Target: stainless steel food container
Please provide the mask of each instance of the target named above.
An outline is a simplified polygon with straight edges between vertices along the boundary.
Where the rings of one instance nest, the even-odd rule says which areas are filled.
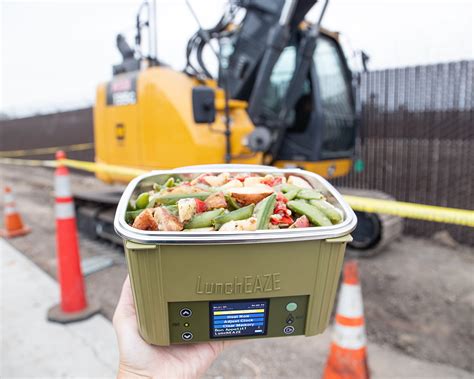
[[[328,323],[334,300],[346,245],[357,222],[355,214],[332,185],[319,175],[299,169],[278,169],[273,167],[249,165],[207,165],[180,168],[175,170],[153,171],[132,180],[124,191],[116,212],[114,224],[116,232],[123,238],[136,309],[140,333],[147,342],[158,345],[198,342],[234,338],[261,338],[279,336],[304,335],[309,336],[323,332]],[[276,173],[297,175],[305,179],[316,189],[321,190],[332,203],[341,210],[344,216],[340,224],[324,227],[313,227],[297,229],[263,230],[248,232],[170,232],[137,230],[124,222],[128,201],[142,191],[150,189],[153,182],[163,182],[171,175],[197,176],[202,173],[222,173]],[[228,324],[236,317],[254,323],[250,330],[242,323]],[[258,307],[259,317],[250,318]]]

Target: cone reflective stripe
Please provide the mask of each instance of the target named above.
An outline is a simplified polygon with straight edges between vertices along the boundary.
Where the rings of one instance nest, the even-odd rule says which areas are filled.
[[[344,279],[340,290],[336,312],[335,324],[333,334],[333,338],[329,356],[324,373],[323,378],[328,379],[358,379],[369,378],[369,372],[367,364],[367,353],[366,349],[367,343],[363,310],[362,294],[358,276],[357,263],[354,261],[348,261],[344,267]]]
[[[0,236],[9,238],[16,237],[27,234],[31,231],[28,227],[24,225],[21,217],[17,210],[15,200],[11,188],[7,186],[4,190],[4,215],[5,229],[0,230]]]
[[[68,169],[64,166],[60,164],[60,159],[66,158],[64,152],[58,152],[56,156],[58,160],[58,166],[55,172],[55,184],[54,182],[55,196],[56,235],[58,270],[58,277],[60,285],[61,299],[60,305],[50,309],[48,313],[48,319],[52,321],[64,322],[70,322],[84,319],[99,311],[95,308],[93,309],[87,304],[83,277],[80,264],[80,255],[75,214]]]

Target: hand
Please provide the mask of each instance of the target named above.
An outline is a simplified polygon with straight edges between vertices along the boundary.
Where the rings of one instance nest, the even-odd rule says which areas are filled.
[[[121,379],[126,378],[195,378],[201,376],[230,342],[219,341],[204,343],[197,343],[182,345],[156,346],[146,343],[139,335],[135,309],[132,294],[129,277],[127,276],[123,286],[122,291],[113,319],[113,323],[118,342],[120,358],[119,371],[117,377]]]

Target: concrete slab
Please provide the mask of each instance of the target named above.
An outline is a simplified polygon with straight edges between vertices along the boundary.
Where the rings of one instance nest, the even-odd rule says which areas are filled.
[[[98,378],[115,377],[118,358],[115,336],[110,322],[99,314],[86,321],[65,325],[46,322],[47,309],[59,301],[59,289],[55,281],[5,241],[0,239],[0,279],[1,291],[0,312],[1,316],[0,329],[1,342],[0,351],[0,377],[5,378],[33,377],[56,378],[60,377],[83,378]]]

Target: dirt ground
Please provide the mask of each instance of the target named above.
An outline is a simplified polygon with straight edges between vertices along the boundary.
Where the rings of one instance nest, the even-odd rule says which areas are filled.
[[[474,252],[472,248],[437,239],[418,239],[405,236],[375,258],[360,260],[360,268],[368,335],[369,340],[394,347],[412,356],[429,361],[442,363],[474,372],[474,354],[472,348],[474,344]],[[53,206],[53,173],[50,169],[0,166],[1,182],[12,186],[23,218],[33,231],[27,236],[12,240],[11,243],[52,276],[56,277],[55,242],[55,226]],[[114,266],[87,276],[86,280],[89,297],[101,303],[103,314],[110,320],[127,271],[122,248],[103,242],[91,241],[81,237],[81,258],[104,255],[114,258]],[[111,189],[92,177],[75,174],[72,179],[74,191],[90,189]],[[0,216],[3,220],[3,204],[1,204]]]

